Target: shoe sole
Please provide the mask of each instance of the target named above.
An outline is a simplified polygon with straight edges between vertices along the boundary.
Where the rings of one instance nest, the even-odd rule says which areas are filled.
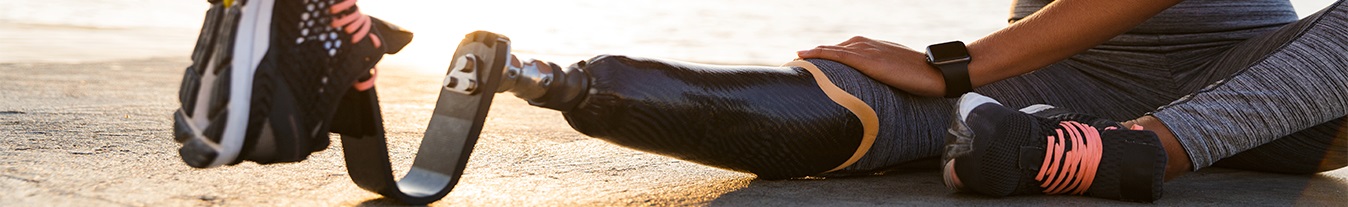
[[[250,103],[254,74],[260,61],[269,48],[270,24],[274,0],[252,0],[246,5],[227,7],[217,4],[209,10],[196,48],[193,53],[193,66],[187,70],[180,91],[183,107],[174,113],[175,141],[183,144],[179,151],[182,159],[190,166],[200,168],[209,168],[236,162],[244,143],[249,119]]]

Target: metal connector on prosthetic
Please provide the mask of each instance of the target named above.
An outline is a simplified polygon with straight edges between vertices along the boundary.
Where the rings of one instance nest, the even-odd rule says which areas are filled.
[[[497,93],[506,92],[511,92],[517,97],[527,100],[531,105],[553,109],[565,112],[574,108],[580,103],[589,87],[589,77],[576,66],[563,68],[554,63],[530,59],[522,61],[512,59],[505,69],[501,86],[497,89]]]
[[[497,93],[511,92],[517,97],[523,99],[532,101],[542,97],[548,92],[553,83],[556,73],[561,73],[555,69],[560,68],[556,64],[530,59],[522,62],[517,59],[512,59],[505,69],[501,85],[497,89]]]
[[[529,59],[522,62],[512,54],[505,67],[498,70],[504,70],[500,86],[493,92],[500,93],[509,92],[533,105],[563,111],[568,111],[575,107],[580,101],[588,87],[588,77],[576,67],[569,67],[565,69],[553,63]],[[454,61],[460,63],[450,70],[441,84],[447,90],[470,95],[477,93],[479,83],[477,72],[487,68],[480,68],[486,65],[478,60],[475,56],[470,54],[456,58]]]
[[[471,54],[467,54],[454,59],[454,67],[448,71],[441,85],[445,90],[459,93],[467,95],[472,95],[476,93],[479,85],[478,76],[479,67],[485,67],[475,55]]]

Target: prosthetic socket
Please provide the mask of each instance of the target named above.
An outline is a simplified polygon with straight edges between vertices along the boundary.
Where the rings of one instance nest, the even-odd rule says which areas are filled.
[[[872,146],[900,139],[942,140],[943,131],[924,127],[902,126],[908,119],[946,117],[948,110],[914,111],[908,108],[949,109],[949,101],[937,98],[919,98],[897,91],[839,63],[823,60],[800,60],[781,67],[707,65],[664,60],[604,55],[563,68],[539,61],[510,64],[497,92],[510,92],[534,105],[561,111],[571,126],[579,132],[623,146],[716,167],[755,174],[764,179],[779,179],[873,170],[888,156],[919,157],[923,155],[938,155],[940,144],[926,144],[933,149],[907,149],[882,155],[866,156]],[[948,107],[934,107],[917,105],[943,105]]]

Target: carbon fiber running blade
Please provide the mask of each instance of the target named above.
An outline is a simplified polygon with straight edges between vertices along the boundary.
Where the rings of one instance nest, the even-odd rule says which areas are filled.
[[[503,36],[487,32],[475,32],[466,37],[454,55],[455,61],[449,70],[463,70],[458,67],[468,64],[462,61],[475,61],[461,57],[471,54],[477,56],[476,70],[477,80],[460,82],[461,85],[478,85],[470,95],[453,91],[446,87],[441,87],[439,98],[423,141],[413,165],[413,171],[421,170],[449,174],[452,183],[456,183],[463,171],[482,128],[504,68],[509,61],[509,39]],[[412,174],[398,184],[405,187]]]
[[[408,204],[420,205],[436,201],[448,194],[459,180],[482,128],[504,68],[509,61],[509,39],[505,36],[483,31],[467,34],[455,53],[439,95],[434,112],[413,164],[407,175],[394,183],[384,137],[350,138],[343,135],[343,143],[351,176],[358,186]]]

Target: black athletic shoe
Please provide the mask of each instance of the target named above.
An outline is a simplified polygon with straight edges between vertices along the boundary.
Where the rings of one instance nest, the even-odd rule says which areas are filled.
[[[260,163],[291,162],[303,160],[311,153],[326,148],[329,142],[328,127],[340,97],[360,81],[373,80],[372,69],[385,53],[393,54],[411,41],[411,33],[360,13],[353,0],[239,0],[227,1],[211,0],[212,6],[208,11],[192,57],[193,63],[186,69],[180,91],[181,108],[174,113],[175,140],[183,144],[179,151],[183,160],[190,166],[204,168],[250,160]],[[372,85],[367,82],[358,86],[367,89]]]
[[[1006,108],[991,98],[970,92],[959,99],[955,122],[950,129],[942,169],[946,186],[958,191],[970,191],[995,196],[1034,194],[1063,194],[1082,195],[1130,201],[1151,202],[1161,196],[1166,154],[1155,134],[1141,129],[1125,129],[1117,122],[1087,115],[1071,113],[1065,110],[1045,105],[1036,105],[1021,111]]]

